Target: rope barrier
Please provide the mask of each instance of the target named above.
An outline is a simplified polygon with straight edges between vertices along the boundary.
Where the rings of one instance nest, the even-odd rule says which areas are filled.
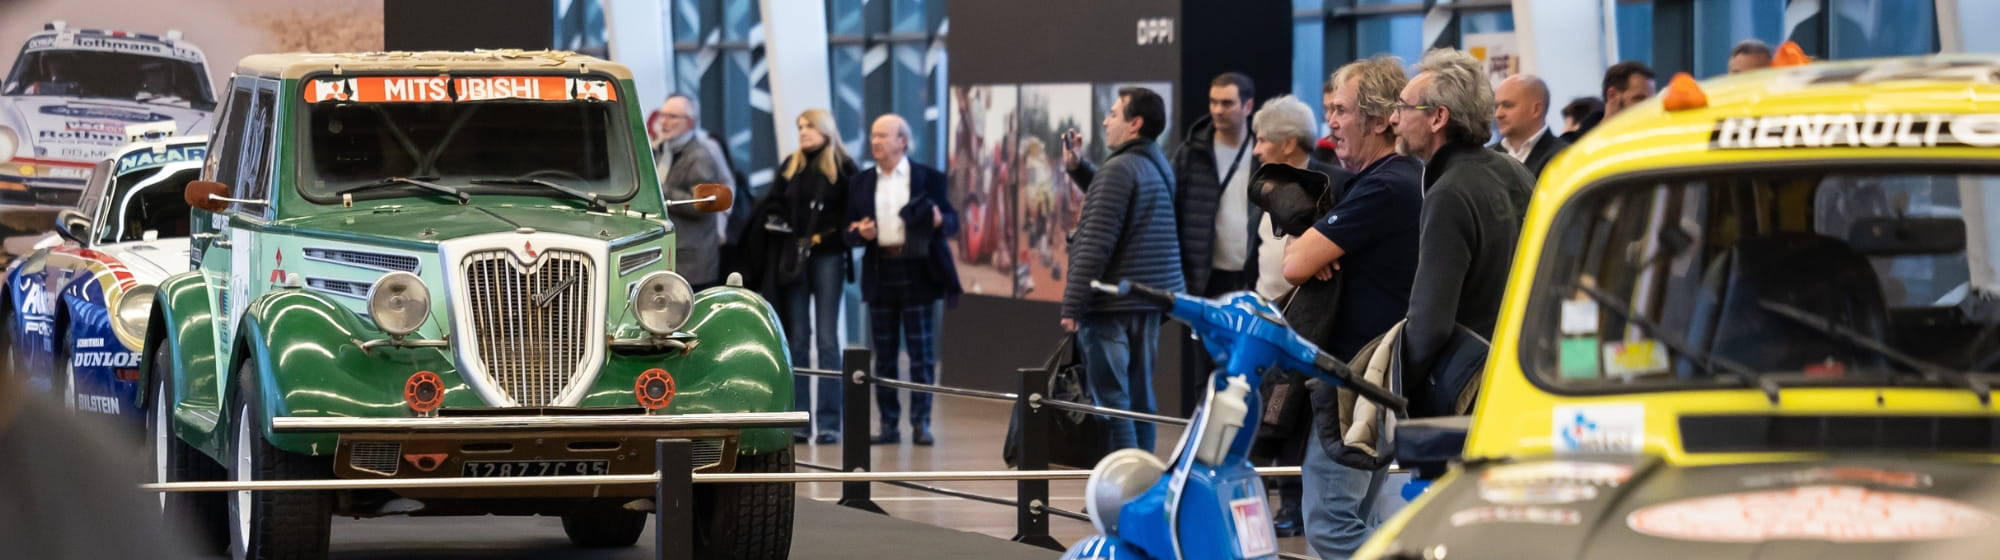
[[[1089,522],[1090,520],[1087,515],[1051,506],[1044,505],[1037,509],[1043,513],[1081,521]]]
[[[654,474],[467,478],[461,477],[367,480],[286,480],[153,483],[139,485],[142,490],[170,492],[341,490],[416,488],[464,488],[526,486],[577,486],[655,484],[659,481],[658,472]],[[693,473],[692,480],[696,484],[751,483],[878,482],[953,481],[1086,480],[1092,472],[1085,470],[1063,469],[1059,470],[1017,471],[1008,470],[982,471],[755,473]],[[1255,470],[1262,476],[1289,477],[1300,475],[1300,467],[1260,467]]]
[[[1021,397],[1017,394],[985,391],[928,384],[913,383],[890,379],[867,376],[867,381],[880,386],[900,389],[997,401],[1015,401]]]
[[[1186,419],[1151,414],[1058,400],[1044,399],[1032,399],[1037,403],[1059,409],[1105,416],[1115,417],[1166,425],[1187,426],[1190,421]]]

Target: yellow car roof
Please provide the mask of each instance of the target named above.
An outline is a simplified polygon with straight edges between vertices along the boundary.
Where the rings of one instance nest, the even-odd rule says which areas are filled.
[[[1706,107],[1667,112],[1659,95],[1606,120],[1551,162],[1537,190],[1537,199],[1563,200],[1579,187],[1610,175],[1636,171],[1780,160],[1870,158],[1974,159],[1991,160],[1999,153],[1978,148],[2000,145],[2000,117],[1975,119],[1953,130],[1994,141],[1986,146],[1954,143],[1948,134],[1930,143],[1922,132],[1879,147],[1847,142],[1844,133],[1814,143],[1805,133],[1787,139],[1779,119],[1796,118],[1804,122],[1840,124],[1843,115],[1855,117],[1864,128],[1870,115],[1880,118],[1913,116],[1910,128],[1928,127],[1930,115],[2000,114],[2000,55],[1953,54],[1918,57],[1826,62],[1719,77],[1698,83],[1707,98]],[[1768,117],[1773,124],[1747,133],[1766,132],[1776,136],[1763,147],[1732,145],[1720,149],[1712,140],[1729,123],[1759,125]],[[1734,140],[1750,139],[1738,128]]]

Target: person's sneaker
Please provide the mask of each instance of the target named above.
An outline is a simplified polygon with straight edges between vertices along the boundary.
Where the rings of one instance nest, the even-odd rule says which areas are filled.
[[[816,442],[817,444],[828,445],[838,443],[838,436],[832,432],[822,432],[817,435]]]
[[[1274,529],[1277,537],[1283,538],[1299,536],[1303,534],[1303,525],[1299,509],[1290,508],[1281,508],[1274,517]]]
[[[879,445],[892,445],[901,443],[901,437],[899,432],[885,432],[876,436],[872,443]]]

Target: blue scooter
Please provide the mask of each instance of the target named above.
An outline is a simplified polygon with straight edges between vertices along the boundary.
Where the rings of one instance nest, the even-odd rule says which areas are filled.
[[[1346,388],[1399,413],[1407,407],[1406,399],[1355,376],[1345,363],[1327,354],[1292,330],[1269,302],[1251,292],[1239,292],[1216,299],[1199,298],[1122,281],[1115,286],[1093,281],[1093,288],[1106,293],[1156,302],[1174,318],[1190,325],[1223,369],[1211,377],[1204,405],[1199,408],[1175,448],[1170,466],[1146,450],[1124,449],[1106,456],[1093,470],[1086,487],[1089,516],[1100,534],[1077,542],[1062,559],[1151,560],[1277,558],[1278,548],[1263,483],[1247,458],[1259,424],[1259,385],[1264,374],[1277,368],[1304,373]]]

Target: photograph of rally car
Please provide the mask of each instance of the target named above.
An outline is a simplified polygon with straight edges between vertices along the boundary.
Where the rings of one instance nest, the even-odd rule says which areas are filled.
[[[44,239],[37,249],[6,267],[6,297],[0,300],[0,314],[7,322],[0,330],[9,371],[22,375],[29,389],[59,395],[75,411],[129,417],[135,430],[143,410],[136,406],[143,334],[156,285],[165,277],[189,269],[189,208],[181,195],[188,182],[198,178],[207,146],[206,137],[193,136],[127,145],[98,163],[77,210],[59,210],[55,233]]]

